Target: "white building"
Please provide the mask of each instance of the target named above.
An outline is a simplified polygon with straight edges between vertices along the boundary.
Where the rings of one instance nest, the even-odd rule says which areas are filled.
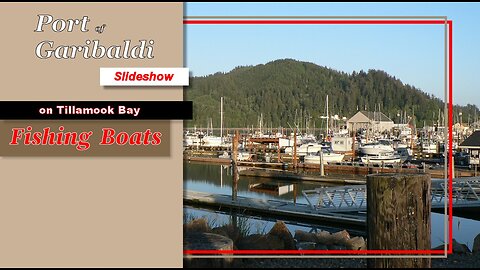
[[[462,142],[459,146],[460,149],[464,149],[468,151],[470,155],[469,162],[469,163],[473,165],[477,165],[480,164],[480,131],[475,131],[475,132]]]
[[[347,121],[347,127],[350,132],[355,131],[361,128],[369,130],[375,132],[379,132],[390,131],[394,126],[394,122],[384,114],[380,112],[363,111],[359,111]]]

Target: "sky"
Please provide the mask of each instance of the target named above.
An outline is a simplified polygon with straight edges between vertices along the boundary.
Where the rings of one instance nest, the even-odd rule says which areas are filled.
[[[186,48],[186,65],[194,76],[201,76],[219,72],[227,72],[238,66],[263,64],[278,59],[290,58],[313,63],[348,73],[355,71],[374,69],[383,70],[404,82],[442,99],[444,98],[444,33],[445,29],[443,25],[185,25]],[[447,16],[453,23],[453,102],[461,105],[474,104],[480,107],[478,91],[477,73],[480,69],[480,3],[283,3],[197,3],[185,3],[185,16]]]

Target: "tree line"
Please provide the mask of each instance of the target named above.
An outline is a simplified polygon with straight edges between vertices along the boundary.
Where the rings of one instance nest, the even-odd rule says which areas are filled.
[[[220,97],[224,96],[224,127],[241,127],[258,126],[261,117],[264,127],[291,127],[296,126],[321,127],[325,124],[326,106],[326,98],[328,94],[329,106],[329,115],[350,118],[359,110],[380,111],[397,123],[402,122],[414,121],[417,127],[436,125],[439,121],[443,121],[444,104],[443,100],[407,84],[381,70],[373,70],[354,72],[350,74],[309,63],[288,59],[282,59],[259,65],[238,67],[227,73],[219,72],[211,75],[191,78],[190,87],[185,88],[185,99],[193,101],[193,120],[185,122],[187,127],[207,127],[211,121],[215,127],[220,127]],[[473,122],[479,116],[477,107],[470,104],[466,106],[454,106],[454,114],[456,122],[460,120],[459,114],[464,123]]]

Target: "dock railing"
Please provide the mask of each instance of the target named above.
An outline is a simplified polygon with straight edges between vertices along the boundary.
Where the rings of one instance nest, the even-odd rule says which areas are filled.
[[[337,212],[343,212],[366,211],[367,207],[366,185],[351,185],[347,186],[322,187],[311,190],[303,190],[302,193],[311,208],[317,210]],[[454,208],[480,207],[480,177],[466,177],[464,178],[454,178],[452,184],[452,195],[453,199],[452,203]],[[445,207],[445,200],[449,200],[448,185],[446,187],[443,179],[433,179],[430,192],[432,208],[439,209]]]

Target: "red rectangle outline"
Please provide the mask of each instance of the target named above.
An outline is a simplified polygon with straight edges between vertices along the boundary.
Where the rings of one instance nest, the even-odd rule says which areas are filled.
[[[449,154],[448,158],[449,190],[449,241],[447,254],[453,254],[453,248],[452,243],[453,237],[452,231],[453,223],[452,211],[453,207],[453,194],[452,190],[453,184],[453,179],[452,175],[453,171],[452,164],[453,153],[452,149],[453,145],[452,139],[453,109],[453,93],[452,95],[453,85],[452,81],[453,75],[452,53],[453,37],[452,39],[453,24],[452,20],[271,20],[269,19],[263,20],[194,20],[184,19],[184,25],[193,24],[231,24],[260,24],[264,25],[269,24],[275,25],[280,24],[360,24],[364,25],[383,24],[405,24],[409,25],[418,24],[424,25],[429,24],[443,24],[447,23],[448,27],[448,94],[449,98],[448,102],[449,124]],[[318,255],[406,255],[445,254],[444,250],[184,250],[184,255],[221,255],[225,254],[240,255],[311,255],[309,254]]]

